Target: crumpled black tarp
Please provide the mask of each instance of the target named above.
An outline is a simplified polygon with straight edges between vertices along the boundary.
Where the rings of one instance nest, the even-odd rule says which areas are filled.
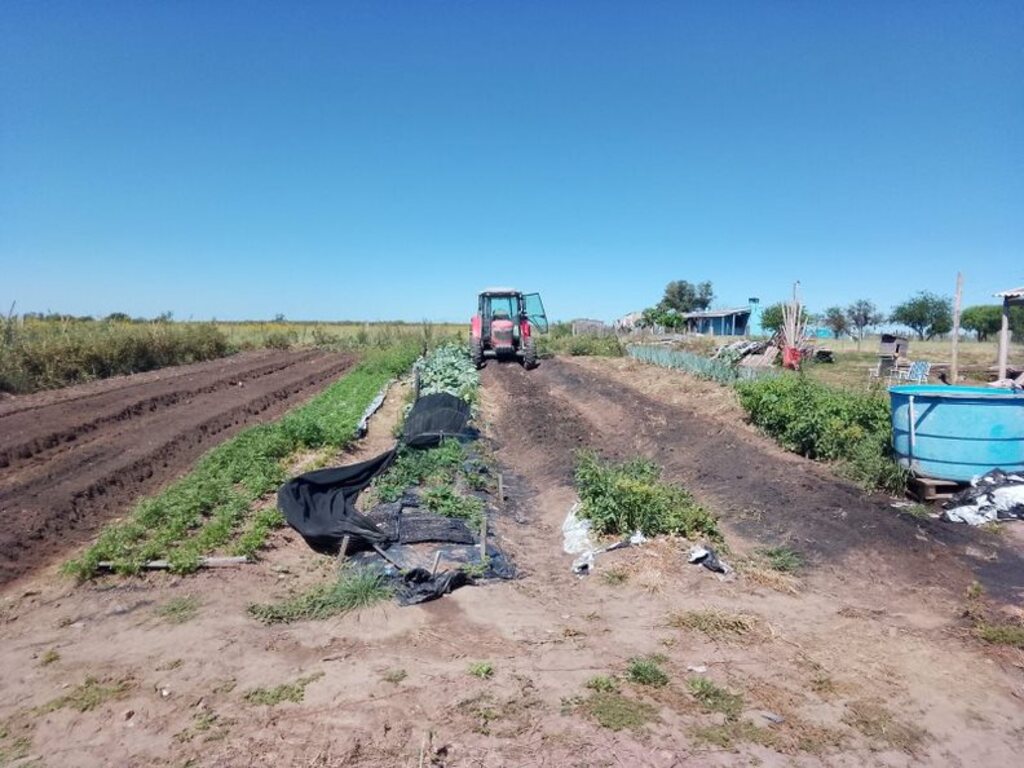
[[[413,568],[402,575],[400,584],[396,587],[395,592],[396,599],[399,604],[405,606],[426,602],[440,597],[464,585],[474,583],[468,574],[461,570],[447,570],[432,577],[429,571],[423,568]]]
[[[373,545],[386,546],[390,541],[388,533],[379,529],[373,521],[358,512],[354,506],[360,492],[370,484],[375,476],[386,470],[394,460],[397,451],[392,450],[369,460],[355,465],[317,470],[291,479],[280,488],[278,494],[278,506],[291,527],[300,533],[312,549],[323,554],[336,554],[345,535],[350,536],[349,553],[369,548]]]

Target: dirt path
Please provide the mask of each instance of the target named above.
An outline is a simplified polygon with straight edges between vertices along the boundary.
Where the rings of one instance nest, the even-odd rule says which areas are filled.
[[[534,371],[492,364],[484,372],[480,420],[502,463],[510,500],[494,520],[500,540],[524,575],[519,580],[465,588],[436,602],[402,609],[390,603],[330,620],[267,627],[245,615],[248,604],[283,597],[332,577],[333,559],[313,554],[291,531],[278,532],[260,564],[181,578],[160,574],[126,580],[109,577],[82,587],[39,577],[0,605],[0,722],[10,733],[0,747],[46,765],[359,766],[797,766],[1010,765],[1024,747],[1019,697],[1024,695],[1024,654],[990,654],[963,630],[955,588],[921,584],[885,551],[875,554],[871,534],[833,549],[815,547],[820,530],[793,531],[788,518],[745,518],[745,497],[730,500],[728,484],[697,456],[702,445],[728,439],[744,446],[745,474],[769,472],[768,487],[808,514],[817,508],[803,498],[831,480],[823,469],[777,451],[733,419],[728,405],[675,372],[659,388],[660,374],[612,361],[555,362]],[[722,578],[685,562],[686,542],[659,541],[599,556],[594,575],[578,579],[561,549],[561,524],[574,497],[571,479],[574,451],[586,445],[622,455],[654,454],[665,460],[668,479],[685,480],[723,517],[734,564],[760,541],[790,541],[814,557],[812,565],[796,578],[764,582],[751,571]],[[625,704],[647,723],[614,731],[597,723],[587,682],[596,676],[616,676]],[[401,392],[393,392],[372,422],[369,440],[337,462],[357,462],[387,449],[401,406]],[[706,711],[687,688],[700,675],[735,695],[736,719]],[[659,688],[626,681],[630,658],[658,654],[669,681]],[[742,633],[688,628],[680,619],[708,610],[747,622]],[[301,701],[257,705],[248,692],[306,680]],[[91,676],[111,694],[82,713],[68,702]],[[194,614],[174,624],[160,610],[180,598],[194,599]],[[491,662],[494,676],[484,679],[468,674],[470,663]],[[847,488],[843,509],[876,506]],[[667,441],[690,410],[698,412],[682,439]],[[875,572],[900,578],[871,583]]]
[[[191,466],[199,455],[246,426],[275,416],[317,391],[353,364],[353,357],[315,352],[265,352],[243,354],[222,360],[131,377],[7,400],[0,413],[0,585],[88,540],[109,517],[122,513],[134,499],[155,489]]]

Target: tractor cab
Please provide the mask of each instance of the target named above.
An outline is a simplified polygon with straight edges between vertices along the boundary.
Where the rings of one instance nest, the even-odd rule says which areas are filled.
[[[547,333],[548,324],[543,304],[538,293],[524,294],[512,288],[493,288],[482,291],[478,298],[478,311],[471,321],[471,349],[474,361],[480,367],[486,357],[499,358],[521,358],[526,368],[535,367],[537,359],[533,333]]]

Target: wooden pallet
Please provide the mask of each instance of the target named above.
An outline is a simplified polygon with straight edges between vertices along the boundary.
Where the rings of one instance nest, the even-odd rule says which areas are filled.
[[[968,485],[967,483],[917,476],[913,476],[908,483],[908,493],[919,502],[925,502],[948,499]]]

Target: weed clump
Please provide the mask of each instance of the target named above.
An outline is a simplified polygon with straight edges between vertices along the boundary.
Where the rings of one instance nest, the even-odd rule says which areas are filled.
[[[70,692],[51,701],[36,710],[39,714],[52,712],[65,708],[70,708],[82,713],[94,710],[106,702],[110,700],[122,697],[132,686],[133,682],[129,679],[120,680],[110,684],[104,683],[90,676],[85,681]]]
[[[198,613],[200,602],[196,596],[181,596],[170,600],[156,609],[156,615],[168,623],[177,624],[184,623],[194,618]]]
[[[657,718],[657,710],[652,705],[630,699],[616,692],[595,691],[578,705],[579,709],[591,717],[602,727],[615,731],[627,729],[636,731]]]
[[[612,693],[619,691],[619,685],[617,679],[611,676],[595,676],[587,681],[586,687],[591,690],[603,693]]]
[[[468,674],[479,678],[483,680],[487,680],[492,678],[494,674],[494,665],[490,662],[481,661],[470,664],[467,670]]]
[[[757,551],[762,556],[773,570],[783,573],[794,573],[804,566],[804,558],[800,553],[785,546],[777,546],[779,547],[764,548]]]
[[[742,711],[744,702],[741,694],[733,693],[717,685],[706,677],[698,676],[687,679],[688,690],[706,711],[724,714],[727,720],[736,720]]]
[[[575,478],[580,500],[580,516],[590,520],[598,533],[624,535],[640,530],[644,535],[676,534],[690,538],[703,536],[714,539],[720,538],[715,517],[699,505],[685,489],[661,481],[661,469],[652,462],[640,457],[622,464],[604,463],[593,451],[583,451],[578,456]]]
[[[324,676],[324,672],[318,672],[309,676],[303,677],[292,683],[281,684],[272,688],[254,688],[245,693],[244,700],[251,704],[270,706],[275,706],[284,702],[300,703],[303,699],[305,690],[308,685]]]
[[[645,657],[635,657],[629,660],[626,673],[627,679],[636,684],[653,687],[663,687],[669,683],[669,677],[660,664],[664,662],[664,657],[656,655]]]
[[[287,623],[303,620],[324,619],[366,607],[391,597],[392,591],[381,574],[365,569],[350,569],[344,571],[335,582],[318,586],[303,594],[275,603],[251,605],[248,610],[250,615],[266,624]]]

